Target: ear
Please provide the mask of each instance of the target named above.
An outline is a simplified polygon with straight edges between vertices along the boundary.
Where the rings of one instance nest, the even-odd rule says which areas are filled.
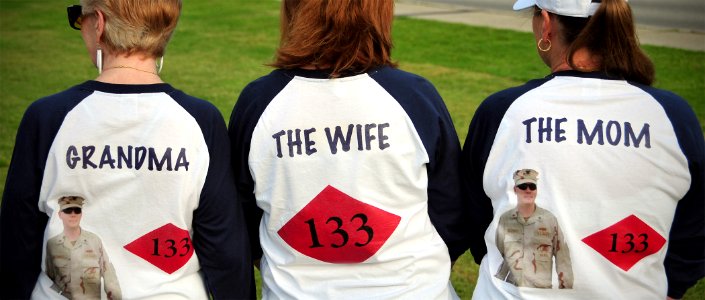
[[[96,20],[95,24],[96,36],[96,41],[101,42],[103,31],[104,33],[105,22],[105,18],[101,10],[96,10]]]
[[[542,10],[541,13],[541,26],[541,38],[546,40],[550,40],[553,34],[553,27],[554,23],[550,14],[546,10]]]

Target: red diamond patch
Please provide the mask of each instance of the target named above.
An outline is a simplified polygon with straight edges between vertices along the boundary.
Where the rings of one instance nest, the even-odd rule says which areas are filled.
[[[331,186],[327,186],[277,232],[281,238],[290,246],[304,255],[329,263],[359,263],[363,262],[375,254],[385,243],[399,224],[401,217],[376,207],[357,200]]]
[[[626,272],[642,259],[659,251],[664,245],[666,241],[661,235],[640,219],[634,215],[630,215],[624,219],[605,229],[595,233],[581,240],[602,255],[608,260]]]
[[[193,255],[194,251],[188,231],[169,223],[159,228],[148,233],[128,244],[124,246],[125,249],[138,256],[167,273],[171,274],[185,265]]]

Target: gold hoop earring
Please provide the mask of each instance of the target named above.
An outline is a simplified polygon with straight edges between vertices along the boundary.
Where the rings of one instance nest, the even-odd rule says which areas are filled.
[[[548,44],[549,45],[545,48],[541,47],[542,42],[544,42],[544,39],[543,38],[538,41],[537,46],[540,51],[545,52],[549,51],[551,49],[552,45],[551,41],[548,39],[545,40]]]

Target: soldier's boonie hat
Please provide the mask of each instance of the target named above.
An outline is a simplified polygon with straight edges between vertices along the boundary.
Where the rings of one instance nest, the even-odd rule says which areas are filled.
[[[514,172],[513,178],[515,182],[515,186],[519,185],[523,183],[531,183],[536,184],[538,179],[538,172],[532,169],[521,169]]]
[[[65,197],[61,197],[58,201],[61,210],[72,207],[82,207],[84,200],[82,197],[74,196],[67,196]]]

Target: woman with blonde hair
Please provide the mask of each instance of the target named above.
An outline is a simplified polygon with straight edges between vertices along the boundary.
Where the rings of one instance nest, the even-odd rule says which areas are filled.
[[[450,299],[457,296],[449,283],[451,263],[467,249],[464,238],[465,213],[458,173],[459,143],[449,114],[440,96],[430,82],[421,77],[397,69],[390,58],[394,1],[320,0],[286,0],[282,2],[281,41],[273,66],[278,69],[250,84],[243,90],[233,111],[229,125],[238,190],[249,205],[246,212],[256,258],[260,258],[264,298],[353,299]]]
[[[102,240],[101,252],[109,256],[122,293],[108,293],[107,298],[143,299],[162,296],[171,299],[228,299],[253,297],[253,272],[246,229],[233,181],[227,130],[221,114],[212,104],[188,95],[163,82],[160,76],[162,57],[180,16],[182,4],[180,0],[82,0],[81,4],[68,7],[69,26],[80,31],[90,58],[99,71],[96,78],[35,102],[28,108],[20,125],[2,202],[0,225],[1,295],[6,298],[77,299],[96,298],[92,285],[99,284],[104,269],[95,247],[81,247],[90,241],[62,239],[61,243],[71,255],[52,254],[49,266],[42,264],[48,239],[63,232],[57,212],[61,209],[56,200],[68,194],[83,198],[81,227]],[[77,269],[70,266],[91,266]]]
[[[685,100],[670,92],[652,87],[655,78],[654,65],[639,47],[630,6],[626,0],[518,0],[514,5],[515,10],[531,9],[534,40],[538,54],[550,69],[551,75],[491,95],[478,108],[471,123],[463,151],[463,163],[475,218],[484,219],[485,226],[473,229],[472,253],[477,263],[481,263],[478,281],[473,298],[478,299],[652,299],[680,298],[705,272],[705,143],[699,122]],[[542,173],[542,207],[553,213],[563,234],[572,264],[572,289],[542,289],[524,286],[517,287],[493,276],[503,260],[495,244],[495,233],[502,224],[501,213],[516,205],[512,190],[514,183],[504,175],[526,165]],[[565,250],[551,238],[555,229],[537,222],[531,230],[515,231],[515,235],[534,236],[540,245],[515,257],[520,264],[510,265],[517,281],[527,281],[536,277],[541,265],[550,262],[550,256],[535,255],[537,250],[547,252]],[[504,238],[504,247],[519,248],[521,240]],[[568,275],[557,273],[552,275],[554,286]]]

